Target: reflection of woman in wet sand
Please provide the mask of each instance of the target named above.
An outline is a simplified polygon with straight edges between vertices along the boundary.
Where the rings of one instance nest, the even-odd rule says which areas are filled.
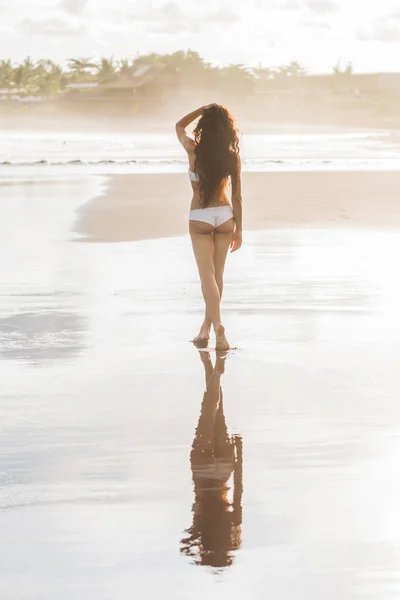
[[[225,356],[217,355],[215,366],[213,367],[209,353],[200,352],[206,374],[206,391],[203,398],[200,416],[193,443],[191,454],[191,465],[194,485],[195,497],[193,508],[193,523],[181,543],[181,551],[191,557],[196,564],[217,567],[231,566],[233,560],[233,552],[239,548],[241,543],[242,500],[242,441],[240,436],[229,436],[224,415],[222,391],[220,385],[220,380],[224,370]],[[233,499],[231,503],[228,497],[229,488],[228,483],[233,474]]]

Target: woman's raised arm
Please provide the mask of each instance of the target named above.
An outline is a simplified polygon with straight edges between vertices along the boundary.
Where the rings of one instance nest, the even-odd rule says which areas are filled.
[[[180,142],[186,150],[192,149],[193,143],[193,139],[187,134],[186,129],[192,122],[202,115],[207,106],[203,106],[189,113],[183,117],[176,123],[175,127],[177,136]]]

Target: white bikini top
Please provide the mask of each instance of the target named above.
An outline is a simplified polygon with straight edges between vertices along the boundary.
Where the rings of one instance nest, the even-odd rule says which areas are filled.
[[[194,172],[189,168],[188,172],[190,181],[195,182],[199,182],[200,180],[198,174]]]
[[[188,172],[190,181],[194,182],[198,182],[199,180],[199,176],[189,168],[189,170]]]

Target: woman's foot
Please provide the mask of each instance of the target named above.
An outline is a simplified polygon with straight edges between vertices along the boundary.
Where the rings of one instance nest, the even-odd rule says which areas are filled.
[[[203,323],[199,332],[198,336],[193,339],[193,344],[198,347],[202,348],[207,347],[209,341],[210,335],[210,327],[207,323]]]
[[[216,340],[216,351],[226,351],[230,349],[230,346],[225,334],[225,329],[221,323],[215,330]]]

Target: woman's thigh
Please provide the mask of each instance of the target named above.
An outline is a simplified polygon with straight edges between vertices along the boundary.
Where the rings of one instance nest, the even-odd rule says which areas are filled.
[[[206,223],[197,221],[190,221],[190,235],[191,237],[193,250],[201,279],[208,275],[215,275],[213,256],[214,251],[213,234],[214,230],[212,226]]]
[[[223,273],[228,251],[232,240],[234,225],[233,219],[231,219],[225,223],[214,231],[214,256],[213,258],[215,269],[216,274],[221,274]]]

